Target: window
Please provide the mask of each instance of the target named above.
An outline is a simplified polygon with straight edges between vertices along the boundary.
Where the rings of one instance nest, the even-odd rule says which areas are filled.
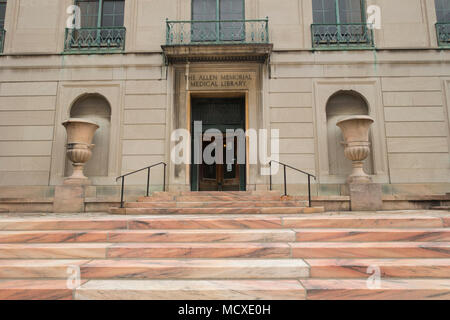
[[[438,43],[440,47],[450,47],[450,0],[435,0],[436,13],[437,19],[436,28]]]
[[[124,0],[76,0],[76,5],[80,6],[81,14],[81,28],[90,27],[119,27],[123,26],[124,22]]]
[[[5,19],[6,8],[7,0],[0,0],[0,29],[4,29],[4,25]]]
[[[81,14],[81,29],[69,29],[66,36],[66,40],[65,51],[77,50],[106,49],[124,49],[125,36],[124,19],[124,0],[75,0],[75,5],[79,6]]]
[[[331,46],[336,45],[349,47],[354,45],[359,46],[363,45],[373,47],[373,40],[372,31],[366,26],[365,4],[365,0],[313,0],[313,19],[314,23],[312,27],[313,47],[322,46]]]
[[[363,5],[362,0],[313,0],[313,20],[315,24],[338,24],[361,23],[365,23],[365,15],[363,9],[362,11]]]
[[[0,0],[0,53],[4,52],[3,51],[3,46],[5,34],[4,26],[6,9],[7,1],[5,0]]]
[[[243,21],[245,18],[245,5],[244,0],[192,0],[192,18],[193,19],[191,40],[196,42],[205,41],[242,41],[245,37],[245,24]],[[233,22],[221,22],[224,21],[228,21],[233,19]],[[197,22],[199,21],[210,21],[208,22]]]
[[[450,0],[435,0],[436,14],[438,23],[450,23]]]

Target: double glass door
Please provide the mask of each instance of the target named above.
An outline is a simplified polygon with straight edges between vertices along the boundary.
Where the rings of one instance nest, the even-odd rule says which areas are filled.
[[[196,137],[200,139],[201,160],[196,162],[194,157],[195,147],[196,132],[192,134],[192,145],[191,188],[194,191],[242,191],[246,189],[245,172],[246,168],[245,161],[245,137],[237,136],[231,136],[227,138],[226,134],[227,130],[244,130],[245,126],[245,98],[198,98],[192,100],[192,121],[191,128],[194,128],[194,123],[201,122],[202,128],[201,134]],[[216,155],[216,151],[222,153]]]

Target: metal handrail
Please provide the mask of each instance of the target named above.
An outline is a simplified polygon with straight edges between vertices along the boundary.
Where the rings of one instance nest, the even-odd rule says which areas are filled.
[[[315,24],[311,24],[312,49],[341,49],[345,50],[350,49],[362,49],[375,48],[373,30],[372,25],[365,23],[356,23]]]
[[[450,22],[439,22],[435,24],[436,30],[436,34],[438,45],[439,47],[443,47],[446,48],[450,47]]]
[[[243,44],[269,44],[269,18],[267,17],[264,19],[235,19],[223,20],[219,19],[201,20],[172,20],[166,19],[166,44],[171,46],[176,45],[205,44],[234,44],[238,43]],[[235,30],[224,34],[222,30],[222,24],[231,24],[242,24],[239,26],[235,26]],[[193,26],[201,26],[205,24],[215,24],[216,28],[199,28],[199,31]]]
[[[124,208],[124,195],[125,181],[125,177],[132,175],[145,170],[148,170],[147,179],[147,187],[146,194],[147,198],[149,196],[150,176],[151,169],[157,166],[164,165],[164,174],[163,187],[163,191],[167,190],[166,189],[166,170],[167,164],[163,162],[159,162],[161,163],[154,164],[150,166],[125,174],[116,178],[116,182],[120,179],[122,179],[121,184],[121,204],[120,208]]]
[[[311,195],[311,177],[313,177],[315,181],[316,180],[316,176],[302,170],[298,169],[286,164],[282,163],[278,161],[273,160],[269,162],[270,176],[270,190],[272,190],[272,162],[277,163],[283,166],[284,174],[284,196],[287,196],[287,183],[286,168],[288,168],[304,174],[308,176],[308,206],[310,207],[312,206]]]
[[[64,52],[93,52],[113,50],[117,50],[121,51],[125,50],[126,31],[126,27],[85,27],[77,29],[66,28],[65,33]]]

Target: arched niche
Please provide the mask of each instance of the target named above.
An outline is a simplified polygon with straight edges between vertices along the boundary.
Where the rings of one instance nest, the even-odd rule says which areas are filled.
[[[108,176],[108,166],[109,162],[111,131],[111,108],[109,102],[101,94],[87,94],[80,97],[75,101],[70,109],[70,118],[76,118],[87,119],[95,122],[99,125],[99,129],[95,133],[93,141],[94,146],[92,157],[86,164],[84,172],[87,177],[103,177]],[[70,176],[72,172],[72,166],[71,164],[67,159],[65,167],[65,176]]]
[[[369,115],[369,108],[367,102],[361,95],[354,91],[339,91],[330,97],[326,105],[327,136],[329,173],[330,175],[343,176],[350,174],[352,170],[351,161],[346,158],[344,154],[344,145],[341,143],[344,141],[341,130],[336,124],[338,121],[347,116],[356,115]],[[373,161],[372,156],[373,152],[373,148],[371,148],[371,154],[365,162],[364,167],[365,172],[372,175],[374,171],[373,166]],[[370,134],[370,142],[373,140]]]

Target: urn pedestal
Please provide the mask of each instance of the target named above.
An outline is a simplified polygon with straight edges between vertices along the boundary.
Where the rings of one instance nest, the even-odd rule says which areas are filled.
[[[374,121],[371,117],[360,115],[347,117],[337,122],[337,126],[341,129],[344,137],[344,144],[345,146],[344,153],[347,158],[352,161],[352,172],[347,179],[347,183],[349,188],[351,204],[351,210],[356,211],[374,211],[382,209],[382,196],[381,185],[372,183],[371,177],[365,173],[363,168],[364,162],[370,154],[369,130]]]
[[[73,164],[73,174],[64,180],[64,185],[56,186],[53,207],[53,211],[60,213],[71,213],[84,212],[85,208],[85,194],[86,186],[90,184],[90,180],[84,175],[83,170],[86,163],[92,156],[92,149],[94,146],[92,142],[95,132],[100,127],[94,122],[82,119],[72,118],[62,123],[67,132],[67,155]]]

